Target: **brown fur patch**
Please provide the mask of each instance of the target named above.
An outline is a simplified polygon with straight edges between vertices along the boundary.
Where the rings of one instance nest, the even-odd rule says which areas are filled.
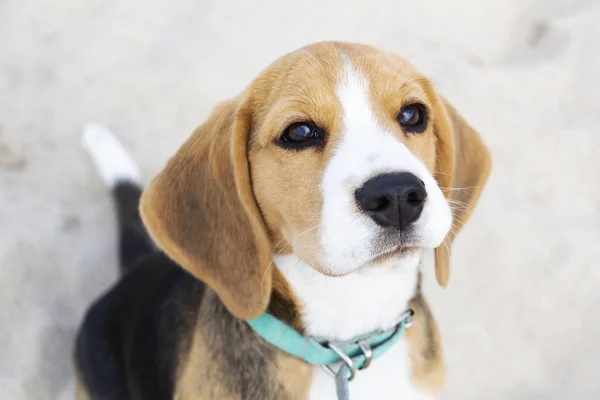
[[[277,380],[283,384],[286,388],[285,392],[289,394],[289,400],[300,400],[307,399],[312,381],[313,369],[319,367],[314,367],[303,362],[295,358],[280,352],[277,358]]]
[[[225,382],[218,380],[214,380],[208,384],[203,384],[210,375],[211,356],[200,329],[196,326],[196,334],[194,334],[191,345],[186,353],[181,355],[179,370],[176,386],[176,391],[174,395],[174,400],[185,400],[190,399],[207,400],[215,398],[224,399],[224,400],[236,398],[226,390]]]
[[[445,376],[445,368],[443,360],[443,354],[439,332],[433,316],[426,301],[422,295],[419,282],[415,296],[411,301],[409,307],[413,309],[415,313],[413,326],[407,329],[407,340],[410,346],[410,354],[412,365],[412,372],[415,385],[429,393],[438,394],[443,387]]]
[[[198,399],[299,399],[301,393],[305,393],[310,383],[312,369],[300,361],[281,352],[257,336],[247,324],[229,313],[214,293],[208,292],[203,300],[198,316],[194,336],[188,349],[182,353],[178,374],[175,399],[185,400]]]
[[[271,248],[262,218],[254,201],[249,174],[246,148],[251,120],[247,106],[236,100],[223,103],[217,107],[210,118],[195,132],[169,161],[166,167],[152,181],[142,196],[140,209],[143,220],[151,235],[166,253],[194,275],[212,287],[231,311],[240,318],[254,318],[266,309],[271,293],[271,276],[266,269],[271,257]]]

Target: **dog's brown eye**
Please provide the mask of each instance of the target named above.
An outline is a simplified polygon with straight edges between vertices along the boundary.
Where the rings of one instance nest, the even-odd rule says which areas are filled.
[[[411,132],[422,132],[426,127],[426,114],[424,106],[420,104],[411,104],[403,107],[400,112],[398,116],[398,120],[401,125],[406,131]]]
[[[293,142],[300,142],[311,139],[314,134],[314,128],[304,123],[297,123],[299,124],[294,124],[287,128],[286,133],[286,138]]]
[[[278,141],[283,147],[298,148],[302,148],[317,144],[321,142],[323,135],[321,130],[312,123],[308,122],[298,122],[300,123],[295,123],[287,127]]]

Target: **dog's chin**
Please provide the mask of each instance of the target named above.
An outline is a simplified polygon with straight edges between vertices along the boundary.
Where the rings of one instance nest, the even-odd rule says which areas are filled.
[[[378,270],[400,269],[406,266],[413,266],[419,262],[424,251],[424,248],[416,246],[399,246],[385,251],[380,252],[368,261],[351,268],[346,269],[341,271],[327,267],[318,263],[309,264],[314,269],[325,276],[335,278],[343,277],[355,273],[369,273]]]
[[[377,254],[372,260],[368,262],[366,266],[393,268],[399,268],[407,262],[414,260],[416,258],[420,258],[424,250],[420,247],[416,246],[400,246]]]

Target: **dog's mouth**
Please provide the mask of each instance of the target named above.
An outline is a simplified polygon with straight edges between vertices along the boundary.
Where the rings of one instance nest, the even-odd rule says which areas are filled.
[[[354,269],[349,271],[345,271],[341,273],[333,271],[327,268],[315,268],[321,273],[330,277],[342,277],[355,272],[368,270],[372,267],[384,267],[384,269],[393,268],[397,264],[389,262],[394,260],[399,261],[418,256],[423,252],[424,248],[420,246],[412,245],[398,245],[393,247],[381,250],[371,258]]]
[[[388,250],[384,251],[380,253],[373,258],[370,263],[375,265],[383,263],[396,258],[405,258],[416,254],[421,252],[423,248],[416,246],[399,246]]]

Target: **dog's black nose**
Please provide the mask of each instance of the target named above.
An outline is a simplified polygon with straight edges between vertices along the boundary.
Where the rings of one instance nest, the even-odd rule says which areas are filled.
[[[410,173],[390,173],[376,176],[368,181],[355,192],[355,198],[360,208],[366,213],[378,224],[383,227],[393,227],[403,230],[411,223],[417,220],[421,214],[427,194],[424,183],[414,175]]]

